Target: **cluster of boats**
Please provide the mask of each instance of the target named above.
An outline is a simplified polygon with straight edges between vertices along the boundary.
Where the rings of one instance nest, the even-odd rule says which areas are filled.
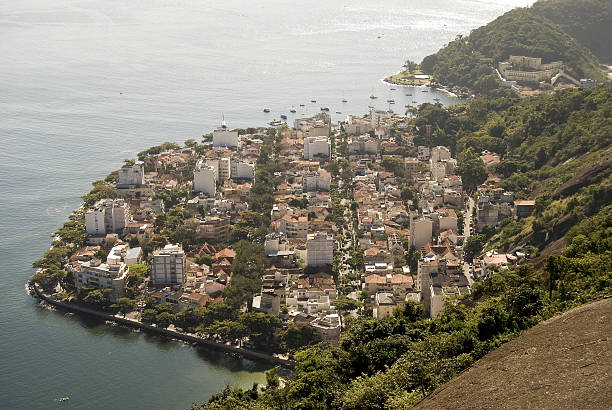
[[[286,114],[281,114],[280,117],[281,120],[272,120],[269,124],[273,126],[281,125],[288,118]],[[394,112],[390,106],[396,103],[395,99],[390,98],[385,101],[389,104],[388,114]],[[319,109],[323,112],[329,112],[330,108],[326,106],[323,106]],[[378,99],[378,97],[372,92],[369,98],[372,100]],[[293,107],[288,111],[293,114],[298,111]],[[272,111],[268,108],[264,108],[263,111],[265,113],[269,113]],[[310,100],[310,104],[316,104],[318,100]],[[404,107],[406,108],[410,108],[413,106],[410,104],[405,104]],[[394,91],[398,89],[394,87],[390,87],[390,91]],[[343,97],[342,103],[346,103],[349,101]],[[441,100],[438,98],[432,99],[437,103]],[[406,93],[405,96],[413,96],[413,93]],[[418,103],[415,99],[411,103],[417,105]],[[420,91],[423,92],[429,92],[428,88]],[[372,109],[376,108],[372,105],[369,105],[368,108]],[[305,104],[299,104],[299,107],[305,107]],[[336,114],[341,114],[341,111],[335,111]]]

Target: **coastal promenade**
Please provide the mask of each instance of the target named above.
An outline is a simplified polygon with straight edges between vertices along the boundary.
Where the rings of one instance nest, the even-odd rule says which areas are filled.
[[[153,333],[187,342],[210,347],[217,350],[239,355],[246,358],[261,361],[266,361],[286,368],[293,369],[296,363],[293,360],[247,349],[216,342],[190,334],[180,332],[158,327],[127,318],[123,318],[93,309],[88,308],[75,303],[59,301],[41,291],[35,283],[32,286],[37,297],[53,306],[63,309],[96,317],[129,327],[136,328]]]

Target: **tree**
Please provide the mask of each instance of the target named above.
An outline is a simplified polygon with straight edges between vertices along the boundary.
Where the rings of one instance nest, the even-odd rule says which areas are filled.
[[[406,60],[403,66],[403,67],[411,73],[418,67],[418,65],[417,63],[413,61],[408,59],[409,60]]]
[[[293,323],[288,326],[288,328],[280,333],[281,343],[282,348],[288,351],[293,352],[303,347],[315,344],[321,340],[320,337],[314,328],[308,324],[297,324]]]
[[[160,313],[155,316],[155,320],[156,324],[160,327],[166,328],[167,327],[174,321],[174,315],[171,313],[165,311]]]
[[[486,242],[486,236],[483,234],[479,234],[477,235],[472,235],[467,238],[464,246],[464,250],[467,260],[472,260],[475,256],[481,254],[483,247]]]
[[[467,192],[472,192],[487,179],[488,173],[483,161],[477,153],[470,147],[459,154],[458,161],[458,165],[456,171],[462,178],[463,186]]]
[[[122,312],[124,319],[125,317],[127,312],[133,311],[135,309],[136,305],[136,301],[126,297],[122,297],[117,299],[116,303],[112,304],[111,307],[114,308],[118,309],[121,314]]]
[[[86,302],[94,305],[103,306],[108,304],[110,300],[111,293],[111,289],[96,289],[91,291],[82,299]]]

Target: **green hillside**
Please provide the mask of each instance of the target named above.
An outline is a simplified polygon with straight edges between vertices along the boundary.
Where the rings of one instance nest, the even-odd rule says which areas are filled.
[[[588,49],[603,63],[612,64],[612,46],[610,42],[612,38],[612,1],[606,0],[541,0],[533,5],[533,13],[546,18],[558,25],[563,31],[571,36]]]
[[[436,125],[431,143],[450,145],[455,154],[488,148],[500,153],[503,159],[496,171],[505,176],[500,185],[515,190],[520,197],[537,197],[535,215],[517,223],[506,221],[501,234],[488,233],[490,242],[501,241],[507,247],[514,241],[522,240],[531,247],[530,255],[536,258],[553,243],[561,244],[559,248],[539,264],[524,263],[497,274],[483,282],[474,282],[472,294],[457,305],[449,304],[437,319],[423,320],[421,306],[410,303],[382,321],[366,317],[350,318],[338,346],[320,344],[295,353],[296,368],[292,379],[281,385],[274,372],[268,374],[269,385],[263,391],[256,388],[248,390],[227,388],[196,409],[336,408],[347,409],[403,409],[409,407],[491,351],[542,321],[569,309],[612,293],[612,89],[599,87],[590,89],[571,89],[533,98],[472,99],[468,104],[446,111],[439,106],[425,104],[420,107],[415,126],[424,121]],[[501,238],[510,228],[518,238]]]
[[[542,58],[544,62],[563,60],[567,67],[567,72],[577,78],[588,77],[602,81],[604,77],[596,57],[552,22],[538,15],[530,8],[518,8],[508,12],[486,25],[475,30],[467,37],[459,37],[434,54],[424,58],[420,66],[423,71],[433,76],[435,80],[445,85],[466,87],[481,93],[486,93],[497,87],[496,78],[492,72],[491,65],[506,59],[511,55],[523,55]]]

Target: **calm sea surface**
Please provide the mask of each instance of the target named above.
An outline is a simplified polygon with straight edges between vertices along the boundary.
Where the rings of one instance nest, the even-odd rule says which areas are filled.
[[[230,126],[262,125],[295,107],[297,116],[314,114],[327,105],[338,121],[348,113],[366,113],[371,92],[379,96],[376,108],[388,109],[386,99],[396,99],[394,110],[402,112],[404,105],[439,99],[446,105],[455,102],[444,94],[399,87],[394,92],[379,79],[399,69],[406,57],[417,61],[454,38],[529,0],[310,1],[306,2],[271,1],[137,0],[2,0],[0,10],[0,227],[0,409],[184,409],[195,401],[202,401],[228,384],[245,386],[264,381],[264,366],[81,318],[43,310],[23,290],[31,271],[30,265],[49,247],[50,235],[80,203],[80,195],[89,190],[91,181],[102,178],[140,150],[167,140],[180,142],[211,131],[224,115]],[[61,396],[70,396],[70,402],[58,403]],[[270,114],[261,113],[264,106],[273,110]]]

